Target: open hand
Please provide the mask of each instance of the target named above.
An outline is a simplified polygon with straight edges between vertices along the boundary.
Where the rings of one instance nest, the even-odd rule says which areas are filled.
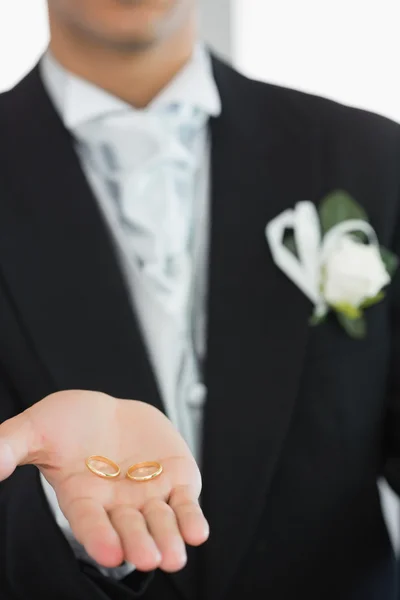
[[[146,571],[159,567],[168,572],[180,570],[186,563],[185,543],[191,545],[201,545],[208,538],[208,526],[198,503],[201,487],[201,477],[197,466],[186,444],[167,418],[154,407],[137,401],[116,399],[101,393],[82,391],[65,391],[49,396],[17,416],[0,425],[0,481],[9,477],[18,465],[35,464],[55,490],[59,504],[70,525],[75,536],[94,560],[106,567],[116,567],[125,560],[135,565],[139,570]],[[122,474],[116,479],[103,479],[89,472],[84,460],[91,455],[104,455],[119,464]],[[163,473],[153,480],[139,483],[124,477],[129,466],[143,461],[158,461],[163,467]]]

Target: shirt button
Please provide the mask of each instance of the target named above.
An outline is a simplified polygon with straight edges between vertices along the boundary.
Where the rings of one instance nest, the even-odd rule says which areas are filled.
[[[206,399],[207,389],[205,385],[201,383],[197,383],[191,387],[189,392],[188,405],[193,408],[202,408],[204,404]]]

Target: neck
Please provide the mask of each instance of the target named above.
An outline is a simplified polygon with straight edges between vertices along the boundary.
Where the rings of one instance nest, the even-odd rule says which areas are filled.
[[[137,108],[145,108],[169,83],[189,60],[193,52],[196,30],[193,22],[188,27],[174,38],[169,38],[147,50],[131,52],[122,52],[94,45],[83,39],[78,40],[66,31],[60,31],[59,25],[52,24],[50,48],[53,55],[65,69],[99,87]]]

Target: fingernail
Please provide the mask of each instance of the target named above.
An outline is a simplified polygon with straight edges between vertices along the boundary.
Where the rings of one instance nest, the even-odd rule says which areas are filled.
[[[162,560],[162,555],[158,549],[155,554],[156,560],[159,564]]]
[[[186,549],[184,549],[179,552],[179,558],[182,562],[186,564],[187,560],[187,554]]]

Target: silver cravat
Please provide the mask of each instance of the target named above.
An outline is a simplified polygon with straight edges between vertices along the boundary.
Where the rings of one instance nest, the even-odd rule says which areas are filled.
[[[176,350],[179,363],[177,370],[176,389],[177,425],[194,453],[198,450],[198,427],[194,420],[205,399],[205,391],[193,342],[191,320],[192,259],[194,207],[199,153],[196,146],[207,119],[204,112],[189,106],[175,104],[153,112],[120,112],[81,126],[76,134],[82,150],[93,167],[104,180],[117,207],[122,229],[132,256],[140,270],[142,284],[148,286],[150,292],[175,325],[180,348]]]

